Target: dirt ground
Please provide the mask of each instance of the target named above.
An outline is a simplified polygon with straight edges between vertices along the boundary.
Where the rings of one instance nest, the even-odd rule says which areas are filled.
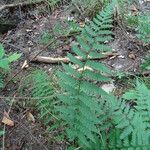
[[[41,43],[41,38],[44,32],[52,33],[53,28],[58,23],[65,27],[65,20],[69,17],[75,16],[80,23],[82,18],[80,18],[76,15],[71,13],[72,9],[68,7],[68,3],[67,2],[54,10],[44,13],[39,13],[37,10],[41,9],[43,6],[36,5],[32,7],[11,10],[11,15],[9,10],[4,11],[0,16],[1,17],[8,18],[13,20],[15,18],[17,22],[17,26],[14,28],[0,35],[0,42],[3,43],[6,53],[12,53],[17,52],[22,54],[21,58],[12,65],[12,76],[8,76],[7,80],[8,80],[20,70],[25,60],[29,61],[29,56],[34,56],[42,50],[45,44]],[[29,122],[26,116],[27,112],[31,112],[36,119],[37,111],[33,108],[28,107],[13,106],[10,112],[10,117],[15,121],[15,126],[12,127],[6,126],[5,147],[8,150],[44,150],[42,149],[51,150],[65,150],[67,146],[67,142],[65,141],[55,142],[47,132],[45,132],[45,127],[38,121],[34,122]],[[139,67],[145,56],[150,48],[150,45],[145,45],[137,40],[135,35],[135,31],[131,29],[123,29],[118,25],[113,28],[114,34],[114,40],[108,44],[112,47],[113,51],[117,52],[117,56],[109,58],[103,60],[105,64],[113,70],[121,71],[126,72],[136,73],[140,72]],[[1,93],[0,106],[0,120],[2,120],[3,114],[4,111],[8,111],[10,102],[13,98],[3,98],[6,97],[13,97],[15,92],[15,95],[19,96],[18,90],[18,86],[20,83],[18,79],[21,79],[32,70],[39,68],[44,70],[49,73],[51,73],[56,70],[61,66],[55,64],[33,63],[28,63],[29,67],[23,70],[15,77],[13,81],[9,82],[6,87]],[[66,56],[66,53],[71,51],[70,44],[75,42],[75,35],[65,38],[61,38],[54,44],[49,47],[45,50],[40,53],[41,56],[60,57]],[[2,144],[3,139],[0,138],[0,144]],[[3,128],[3,124],[0,122],[0,127]],[[145,5],[143,5],[143,9],[145,9]],[[7,1],[3,1],[2,4],[3,4]],[[24,101],[23,99],[19,101]]]

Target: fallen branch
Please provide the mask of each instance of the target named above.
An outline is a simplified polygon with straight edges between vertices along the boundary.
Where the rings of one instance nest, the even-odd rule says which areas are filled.
[[[64,63],[69,63],[70,61],[71,60],[67,57],[60,57],[56,58],[50,57],[39,56],[35,57],[30,57],[31,62],[35,62],[46,63],[54,64],[58,64],[63,62]],[[90,58],[89,56],[89,59],[94,60],[100,60],[108,58],[109,57],[116,56],[120,55],[118,53],[110,52],[109,53],[105,53],[102,55],[105,55],[101,58]],[[84,59],[80,58],[82,57],[76,56],[76,58],[82,61],[84,61]]]
[[[2,10],[11,8],[16,7],[21,7],[31,5],[37,4],[42,2],[45,0],[35,0],[37,1],[30,2],[30,1],[28,2],[24,2],[20,3],[22,2],[14,4],[9,4],[3,5],[0,7],[0,11],[2,11]]]

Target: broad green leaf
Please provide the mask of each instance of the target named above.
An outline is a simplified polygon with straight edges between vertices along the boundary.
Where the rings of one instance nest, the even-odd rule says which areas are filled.
[[[144,69],[150,70],[150,66],[148,66]]]
[[[13,54],[8,57],[8,61],[11,62],[15,61],[21,57],[21,54],[13,53],[15,54]]]
[[[9,66],[9,62],[7,58],[0,60],[0,68],[8,70],[9,68],[10,70]]]
[[[0,130],[0,137],[6,133],[2,130]]]

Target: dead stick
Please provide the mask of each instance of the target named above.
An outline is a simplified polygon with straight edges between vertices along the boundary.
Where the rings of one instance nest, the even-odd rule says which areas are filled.
[[[24,6],[36,4],[43,2],[45,0],[36,0],[38,1],[33,2],[35,1],[31,2],[25,2],[13,4],[2,5],[0,8],[0,11],[3,11],[1,10],[15,7]]]
[[[31,62],[40,62],[45,63],[58,64],[63,62],[64,63],[69,63],[70,61],[71,60],[67,57],[57,57],[59,58],[50,57],[39,56],[32,58],[31,56],[30,58]],[[109,57],[116,56],[118,55],[118,53],[114,53],[110,52],[111,53],[106,53],[102,54],[105,55],[101,58],[90,58],[89,56],[89,59],[94,60],[100,60],[105,59]],[[84,61],[84,59],[80,58],[82,57],[76,56],[75,55],[76,58],[82,61]]]

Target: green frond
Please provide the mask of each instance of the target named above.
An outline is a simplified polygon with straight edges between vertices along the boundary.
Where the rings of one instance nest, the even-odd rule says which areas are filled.
[[[96,143],[95,135],[100,136],[100,131],[106,130],[112,126],[112,122],[108,123],[110,115],[106,110],[107,108],[103,105],[102,107],[99,100],[100,96],[105,96],[108,94],[92,81],[101,82],[106,82],[111,80],[103,74],[110,73],[112,72],[102,63],[93,60],[89,60],[89,58],[100,58],[104,56],[100,52],[111,50],[111,48],[104,43],[111,40],[112,31],[111,33],[113,10],[115,5],[111,2],[103,11],[98,14],[88,26],[86,25],[82,32],[80,36],[77,36],[77,40],[78,44],[72,46],[72,51],[77,55],[75,56],[72,54],[68,53],[68,58],[70,59],[71,63],[68,65],[63,64],[63,69],[64,67],[65,72],[58,72],[59,81],[60,87],[64,90],[64,94],[58,97],[60,100],[60,106],[57,106],[56,108],[59,114],[60,118],[65,121],[66,125],[66,131],[68,138],[72,141],[77,139],[79,145],[90,147],[90,142]],[[78,66],[78,69],[72,68],[73,64],[74,65]]]
[[[82,61],[72,55],[73,54],[68,53],[68,55],[67,55],[71,62],[78,65],[82,68],[84,65]]]
[[[56,116],[53,114],[57,114],[54,111],[54,103],[56,99],[56,96],[54,96],[54,89],[52,85],[52,82],[50,78],[47,73],[46,73],[42,71],[35,71],[30,75],[29,80],[29,81],[31,85],[32,89],[31,93],[33,98],[35,97],[36,98],[38,97],[35,102],[36,102],[36,106],[39,112],[39,117],[42,122],[47,128],[48,131],[50,131],[50,129],[54,122],[57,124],[56,121],[58,121]]]
[[[85,58],[87,57],[85,53],[79,49],[77,45],[73,45],[72,47],[72,51],[77,55],[83,58],[83,59],[87,59]]]
[[[96,52],[90,52],[89,55],[89,57],[94,58],[103,58],[105,56],[103,54]]]
[[[150,14],[149,13],[141,16],[139,16],[138,23],[138,32],[137,37],[141,40],[146,43],[150,43]]]
[[[111,73],[110,69],[107,68],[104,64],[94,61],[89,60],[88,62],[87,60],[87,66],[91,67],[91,68],[96,70],[97,71],[105,73]]]
[[[111,79],[96,72],[94,72],[90,70],[85,70],[84,75],[90,79],[93,80],[103,82],[107,82],[111,80]]]
[[[137,86],[134,91],[133,89],[130,93],[130,95],[132,95],[131,93],[133,92],[136,104],[133,109],[128,104],[126,104],[125,100],[117,100],[120,102],[115,101],[112,103],[109,104],[113,106],[110,108],[115,109],[111,111],[113,111],[112,122],[117,130],[120,130],[120,134],[118,140],[121,140],[123,144],[122,145],[123,147],[125,147],[121,149],[135,149],[134,148],[142,150],[143,149],[149,149],[150,145],[150,120],[150,114],[149,116],[150,108],[149,100],[150,95],[149,94],[150,92],[144,84],[137,81]],[[129,98],[129,93],[127,97]],[[123,96],[126,97],[126,94]],[[121,146],[120,145],[120,150],[121,148]]]
[[[98,51],[104,51],[102,52],[111,51],[111,48],[108,46],[104,44],[97,43],[96,42],[93,46],[94,49]]]

